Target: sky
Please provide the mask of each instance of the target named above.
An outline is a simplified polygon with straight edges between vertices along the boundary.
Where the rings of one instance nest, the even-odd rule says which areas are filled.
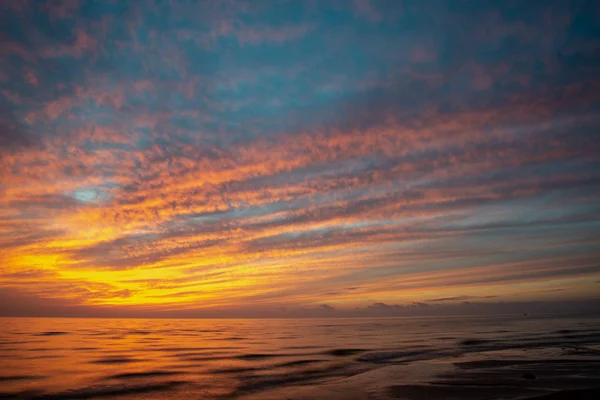
[[[521,309],[526,306],[584,308],[600,301],[600,1],[383,0],[175,1],[8,1],[0,2],[0,314],[55,316],[361,316]]]

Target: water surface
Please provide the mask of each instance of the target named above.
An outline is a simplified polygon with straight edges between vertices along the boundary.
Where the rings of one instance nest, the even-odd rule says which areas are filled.
[[[301,392],[300,387],[327,387],[370,378],[390,398],[452,398],[453,391],[457,391],[456,398],[518,398],[549,393],[558,390],[596,387],[600,377],[600,319],[596,317],[520,316],[359,319],[238,319],[234,320],[182,319],[90,319],[0,318],[0,393],[3,398],[36,399],[152,398],[193,399],[265,397],[287,389],[286,396]]]

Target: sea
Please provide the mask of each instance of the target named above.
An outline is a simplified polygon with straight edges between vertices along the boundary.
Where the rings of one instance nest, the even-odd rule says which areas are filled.
[[[597,388],[600,384],[600,317],[594,316],[525,315],[413,318],[295,319],[104,319],[82,318],[0,318],[0,398],[19,399],[252,399],[501,399],[535,398],[573,390]]]

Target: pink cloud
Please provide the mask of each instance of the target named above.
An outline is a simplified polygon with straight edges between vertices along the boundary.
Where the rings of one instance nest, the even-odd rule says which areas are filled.
[[[25,60],[31,62],[35,60],[35,56],[27,49],[17,43],[8,41],[6,42],[0,40],[0,61],[6,56],[13,54],[16,54]]]
[[[37,76],[31,71],[27,71],[25,75],[25,79],[29,84],[34,86],[38,86],[39,82]]]
[[[381,21],[382,17],[382,13],[379,11],[371,4],[370,0],[354,0],[354,5],[358,14],[363,16],[370,20],[370,21],[375,23]]]
[[[68,56],[78,58],[95,50],[98,45],[98,41],[87,33],[84,29],[79,28],[75,30],[75,40],[73,44],[67,45],[61,45],[47,48],[43,54],[47,57]]]
[[[0,10],[4,9],[8,9],[13,11],[22,15],[26,13],[32,6],[32,1],[28,0],[7,0],[1,2],[0,6]]]
[[[415,62],[431,62],[437,60],[437,54],[432,50],[426,47],[421,47],[416,48],[411,52],[410,59]]]
[[[21,98],[19,94],[14,92],[11,92],[7,90],[2,90],[1,92],[4,97],[14,104],[21,104]]]
[[[232,32],[228,30],[228,34],[233,33],[240,44],[251,44],[255,45],[265,42],[277,43],[280,44],[297,39],[304,36],[314,28],[314,26],[310,24],[302,24],[304,25],[279,27],[277,28],[265,26],[249,26],[238,29]]]
[[[46,7],[50,16],[56,18],[71,18],[76,16],[76,12],[79,8],[80,4],[79,0],[58,0],[46,4]]]

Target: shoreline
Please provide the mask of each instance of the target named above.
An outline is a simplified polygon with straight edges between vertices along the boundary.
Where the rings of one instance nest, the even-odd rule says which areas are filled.
[[[313,386],[292,386],[246,394],[239,393],[237,398],[245,400],[311,400],[315,399],[332,400],[359,400],[363,399],[382,400],[402,399],[411,400],[431,399],[458,400],[516,399],[523,400],[588,400],[600,398],[600,359],[587,360],[565,359],[561,366],[560,360],[540,360],[535,363],[522,364],[516,359],[513,364],[497,360],[498,366],[493,366],[494,361],[489,361],[491,368],[462,369],[456,359],[441,362],[431,361],[422,361],[399,365],[384,366],[348,377],[326,382]],[[579,364],[579,369],[588,371],[588,377],[573,377],[573,364]],[[524,377],[525,371],[534,370],[536,374],[530,373],[533,379]],[[562,367],[568,367],[568,372],[555,372]]]

